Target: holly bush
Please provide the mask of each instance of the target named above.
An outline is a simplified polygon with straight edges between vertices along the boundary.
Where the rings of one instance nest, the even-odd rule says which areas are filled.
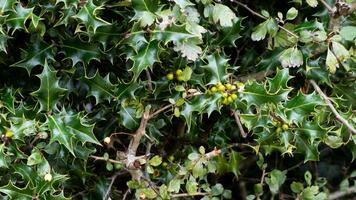
[[[7,199],[198,199],[206,200],[229,199],[350,199],[356,192],[355,160],[356,156],[356,81],[356,2],[351,0],[293,0],[289,1],[235,0],[228,1],[212,0],[127,0],[121,1],[101,0],[0,0],[0,198]]]

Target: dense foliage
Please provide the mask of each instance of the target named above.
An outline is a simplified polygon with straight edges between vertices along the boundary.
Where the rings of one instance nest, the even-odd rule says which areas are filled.
[[[179,199],[306,199],[346,199],[355,195],[356,121],[356,3],[351,0],[293,0],[289,1],[235,0],[228,1],[212,0],[128,0],[120,1],[102,0],[0,0],[0,199]]]

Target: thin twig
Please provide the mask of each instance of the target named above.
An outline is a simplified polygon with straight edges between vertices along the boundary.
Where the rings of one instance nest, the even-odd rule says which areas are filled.
[[[262,173],[261,180],[260,179],[260,184],[263,184],[264,182],[265,177],[266,173],[266,170],[264,166]]]
[[[146,73],[148,84],[147,83],[149,91],[153,91],[152,82],[151,76],[149,70],[150,69],[146,70]]]
[[[240,116],[239,117],[239,112],[237,111],[233,111],[232,109],[233,114],[235,118],[235,120],[237,124],[240,131],[240,135],[241,134],[243,138],[246,138],[247,137],[247,133],[245,132],[241,123]]]
[[[356,193],[356,186],[352,186],[354,187],[350,187],[345,190],[341,191],[337,191],[333,193],[330,194],[328,199],[331,200],[339,199],[344,196],[349,195]]]
[[[118,160],[110,159],[106,159],[103,157],[95,156],[91,155],[90,157],[96,160],[100,160],[105,161],[116,164],[123,164],[123,162]]]
[[[198,196],[204,196],[209,194],[210,193],[202,192],[196,192],[198,193],[189,194],[189,193],[173,194],[172,193],[171,198],[187,197]]]
[[[320,88],[314,80],[310,80],[310,82],[314,88],[317,92],[322,98],[334,114],[336,118],[339,121],[343,124],[354,134],[356,134],[356,131],[354,127],[345,119],[340,115],[331,102],[328,97],[324,94]]]
[[[118,176],[124,174],[122,173],[126,173],[126,171],[122,172],[124,171],[121,171],[116,173],[111,177],[111,181],[109,186],[103,198],[103,200],[107,200],[108,199],[111,192],[111,187],[112,189],[113,184]]]
[[[246,5],[236,0],[234,0],[232,1],[239,5],[243,7],[247,10],[252,14],[261,18],[261,19],[265,19],[266,20],[267,18],[253,10]],[[280,25],[278,25],[278,27],[286,32],[291,35],[295,37],[295,38],[299,38],[298,35],[297,35],[289,30]]]
[[[329,12],[331,14],[335,13],[334,12],[332,8],[328,3],[323,0],[319,0],[326,8]]]

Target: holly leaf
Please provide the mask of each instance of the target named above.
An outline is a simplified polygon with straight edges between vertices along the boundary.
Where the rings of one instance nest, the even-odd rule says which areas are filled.
[[[36,76],[41,80],[40,88],[34,92],[30,94],[35,97],[39,101],[40,105],[40,111],[46,111],[48,112],[54,109],[56,109],[56,105],[60,99],[64,96],[67,90],[59,86],[59,80],[56,76],[57,71],[53,70],[53,72],[49,66],[48,66],[46,62],[45,62],[42,73]]]
[[[8,168],[8,160],[7,162],[8,155],[5,154],[5,148],[6,148],[4,143],[3,143],[1,144],[0,145],[0,168]]]
[[[98,27],[110,25],[110,23],[98,17],[97,14],[98,11],[104,9],[103,5],[99,6],[96,6],[93,2],[93,0],[88,0],[74,17],[80,19],[81,21],[85,26],[87,30],[93,30],[94,34],[95,33]]]
[[[174,42],[183,42],[191,38],[195,38],[197,36],[187,31],[186,25],[181,25],[171,24],[171,25],[165,28],[164,30],[158,29],[152,31],[153,37],[153,39],[155,39],[159,41],[164,41],[166,45],[169,42],[173,41]]]
[[[50,60],[55,61],[54,58],[54,53],[53,48],[54,50],[54,45],[52,44],[48,44],[40,40],[36,40],[27,50],[24,50],[24,54],[25,54],[24,58],[20,61],[11,65],[12,66],[21,67],[26,69],[29,75],[30,75],[31,71],[35,66],[39,65],[43,66],[47,63],[45,62]]]
[[[213,8],[213,14],[212,12],[213,20],[216,24],[217,23],[219,22],[221,26],[226,27],[230,27],[233,25],[233,21],[236,17],[236,16],[232,10],[228,7],[224,5],[216,2]]]
[[[136,109],[132,107],[126,106],[123,103],[119,112],[120,118],[121,118],[121,122],[124,126],[130,130],[136,130],[139,125],[139,120],[140,119],[136,118]]]
[[[185,40],[182,42],[176,42],[175,45],[174,50],[182,53],[182,57],[186,57],[188,60],[192,60],[193,61],[197,60],[202,51],[201,47],[197,46],[202,42],[199,39],[195,38],[190,38],[192,39]]]
[[[26,25],[25,25],[27,20],[30,19],[33,13],[34,8],[27,8],[23,7],[21,3],[18,3],[15,9],[16,10],[11,11],[9,15],[6,18],[5,22],[9,29],[13,29],[12,34],[17,30],[21,29],[27,31]]]
[[[21,141],[25,142],[24,139],[26,137],[32,136],[36,135],[37,131],[36,125],[36,121],[27,119],[23,116],[21,117],[13,117],[9,120],[11,120],[11,125],[10,129],[14,134],[13,139],[21,140]]]
[[[104,100],[106,100],[110,102],[111,100],[116,98],[116,86],[111,83],[109,78],[109,74],[107,74],[107,76],[103,78],[101,77],[98,71],[97,70],[95,74],[93,77],[83,76],[80,80],[87,84],[88,88],[88,92],[87,96],[94,96],[96,100],[96,105]]]
[[[10,181],[9,182],[7,185],[0,187],[0,192],[4,193],[13,199],[24,200],[32,200],[33,194],[33,190],[31,189],[30,188],[28,184],[23,188],[20,188],[16,186]]]
[[[0,28],[0,52],[2,51],[6,53],[7,53],[7,49],[6,51],[7,45],[7,41],[10,37],[5,32],[1,26]]]
[[[303,65],[303,55],[301,51],[295,47],[291,47],[293,48],[284,49],[286,50],[282,51],[279,57],[279,61],[280,61],[283,67],[298,67],[302,65]]]
[[[243,28],[241,24],[242,23],[242,19],[238,17],[234,21],[233,26],[229,27],[223,27],[217,38],[213,41],[215,42],[217,46],[231,46],[236,47],[235,41],[239,38],[241,37],[239,33]]]
[[[71,112],[67,112],[64,110],[59,113],[54,115],[47,116],[48,123],[48,127],[51,133],[50,143],[57,142],[60,144],[65,146],[70,153],[75,157],[74,150],[74,144],[76,144],[76,141],[80,141],[83,145],[88,142],[100,145],[100,142],[96,138],[93,133],[93,129],[94,125],[87,124],[86,119],[81,116],[80,113],[75,114]]]
[[[1,90],[0,91],[0,108],[3,107],[4,107],[10,112],[14,114],[15,114],[15,108],[14,104],[15,100],[13,89],[9,87],[8,87]]]
[[[207,56],[208,64],[204,66],[201,66],[205,69],[210,72],[211,76],[210,75],[210,80],[208,84],[215,84],[218,82],[223,82],[225,81],[227,76],[226,73],[228,59],[226,59],[217,53],[214,53],[214,54]]]
[[[255,81],[251,82],[250,80],[245,86],[245,89],[242,93],[241,101],[242,100],[246,101],[248,108],[252,105],[259,106],[266,103],[270,103],[277,104],[282,101],[286,101],[288,99],[288,95],[291,90],[286,84],[291,78],[288,73],[288,69],[284,69],[282,70],[278,70],[276,75],[274,78],[267,80],[264,84],[260,84]]]
[[[62,51],[59,51],[65,55],[64,61],[65,60],[70,59],[72,62],[72,66],[74,66],[79,62],[83,63],[85,65],[90,64],[88,63],[92,60],[96,60],[100,62],[100,57],[101,55],[99,45],[95,43],[89,43],[83,42],[80,40],[73,38],[68,38],[65,40],[63,40],[63,44],[61,46],[60,44]]]
[[[135,12],[135,16],[131,19],[134,20],[138,20],[140,24],[141,27],[149,26],[153,24],[156,19],[156,17],[155,13],[158,9],[159,0],[132,0],[132,7],[133,7]]]
[[[287,171],[282,171],[275,169],[269,173],[268,177],[266,177],[265,181],[268,185],[270,190],[273,194],[277,194],[278,192],[280,187],[282,186],[286,179],[286,175]]]
[[[298,92],[298,94],[292,99],[288,101],[284,104],[284,112],[286,116],[287,121],[290,123],[300,123],[312,113],[317,105],[324,105],[323,101],[322,100],[319,95],[317,95],[314,93],[306,95],[300,92]]]
[[[14,8],[13,7],[16,2],[16,0],[3,0],[5,1],[0,1],[0,13],[4,13],[8,11],[13,11]]]
[[[133,72],[133,81],[137,80],[142,71],[147,69],[148,67],[152,67],[154,63],[159,61],[158,54],[159,47],[158,44],[159,42],[156,40],[152,40],[154,41],[150,41],[142,46],[140,50],[135,55],[131,55],[129,58],[134,62],[133,67],[129,70]]]

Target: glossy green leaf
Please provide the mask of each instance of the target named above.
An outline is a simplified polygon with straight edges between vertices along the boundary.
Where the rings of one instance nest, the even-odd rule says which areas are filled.
[[[46,61],[54,61],[54,45],[50,44],[48,44],[40,40],[37,40],[34,44],[24,51],[25,57],[24,55],[23,59],[11,65],[12,66],[21,67],[26,69],[28,73],[29,74],[30,74],[33,68],[38,65],[44,66],[46,65]]]
[[[56,76],[57,71],[52,71],[52,69],[45,63],[43,70],[41,74],[36,76],[41,80],[41,84],[39,89],[32,93],[31,93],[40,103],[40,110],[42,111],[46,111],[48,112],[54,110],[52,109],[57,109],[56,104],[57,106],[58,101],[63,97],[66,92],[66,89],[60,87],[58,78]]]

